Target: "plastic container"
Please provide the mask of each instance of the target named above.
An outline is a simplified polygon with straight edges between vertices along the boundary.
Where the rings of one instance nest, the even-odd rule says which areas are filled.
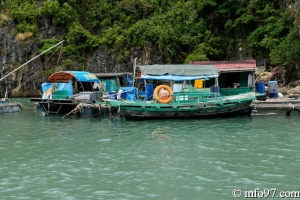
[[[109,99],[117,100],[117,92],[115,91],[111,91],[113,92],[109,92]]]
[[[71,97],[77,100],[90,100],[92,92],[80,92],[80,93],[74,95]]]
[[[194,87],[198,89],[199,88],[203,88],[203,80],[195,80],[194,85]]]
[[[256,82],[258,83],[255,83],[255,88],[257,93],[264,94],[265,94],[265,84],[260,82]]]
[[[146,100],[152,100],[153,98],[154,88],[153,84],[146,84]]]
[[[220,87],[218,86],[211,86],[210,88],[210,92],[213,93],[220,93]]]
[[[183,84],[181,83],[174,83],[173,86],[173,92],[181,92],[183,89]]]
[[[268,97],[271,98],[277,98],[278,96],[278,82],[276,81],[269,81],[268,84]]]

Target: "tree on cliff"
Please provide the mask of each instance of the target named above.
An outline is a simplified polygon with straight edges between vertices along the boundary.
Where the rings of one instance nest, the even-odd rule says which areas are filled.
[[[155,55],[154,63],[186,63],[192,60],[212,60],[259,59],[270,59],[273,65],[283,66],[292,70],[299,65],[300,60],[299,29],[299,0],[272,1],[268,0],[226,0],[222,1],[212,0],[201,1],[197,0],[122,0],[118,1],[106,0],[45,0],[41,1],[23,0],[12,0],[8,1],[0,0],[1,9],[0,28],[7,27],[7,19],[12,19],[16,26],[11,30],[12,34],[31,32],[36,40],[42,39],[49,42],[49,38],[66,38],[68,44],[64,49],[64,57],[63,68],[78,67],[84,66],[90,56],[100,47],[105,47],[107,53],[113,55],[117,62],[129,65],[131,57],[138,52],[149,51],[150,56]],[[55,28],[56,35],[52,35]],[[292,78],[299,78],[297,75]]]

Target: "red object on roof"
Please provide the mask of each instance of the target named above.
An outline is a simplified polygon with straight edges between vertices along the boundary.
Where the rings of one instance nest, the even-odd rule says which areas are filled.
[[[256,60],[239,60],[235,61],[191,61],[190,64],[205,65],[213,65],[217,68],[219,72],[234,72],[251,71],[255,71],[256,65]]]

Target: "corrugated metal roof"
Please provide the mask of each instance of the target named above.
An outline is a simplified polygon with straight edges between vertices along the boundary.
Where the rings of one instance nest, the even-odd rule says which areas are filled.
[[[251,71],[255,71],[256,65],[256,60],[239,60],[237,61],[194,61],[190,62],[190,64],[201,65],[213,65],[217,68],[219,72],[236,72]]]

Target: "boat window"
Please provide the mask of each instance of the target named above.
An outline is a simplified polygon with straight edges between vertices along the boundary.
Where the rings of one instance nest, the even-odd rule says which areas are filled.
[[[78,80],[77,84],[77,88],[79,92],[86,91],[91,91],[95,90],[93,88],[93,83],[89,82],[79,82]]]

